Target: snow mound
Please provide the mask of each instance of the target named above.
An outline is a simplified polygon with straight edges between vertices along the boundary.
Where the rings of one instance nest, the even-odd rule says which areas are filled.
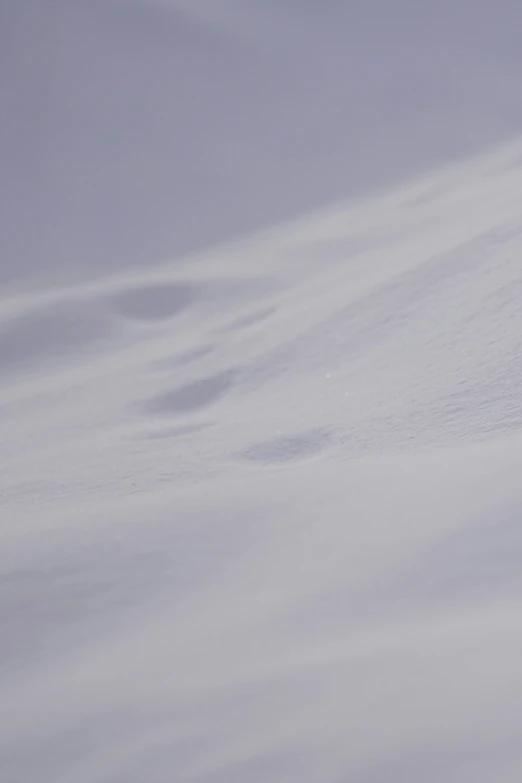
[[[371,199],[345,205],[175,264],[9,295],[0,306],[3,552],[0,566],[2,637],[0,752],[4,780],[187,782],[282,781],[516,781],[522,769],[520,731],[522,442],[522,144],[518,143]]]

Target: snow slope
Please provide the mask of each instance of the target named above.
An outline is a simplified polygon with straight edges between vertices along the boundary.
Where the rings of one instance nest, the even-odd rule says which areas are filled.
[[[0,783],[520,783],[522,772],[522,403],[522,184],[520,3],[516,0],[419,3],[412,0],[157,0],[4,0],[0,5],[0,287]]]
[[[516,783],[522,772],[521,484],[522,464],[522,141],[363,200],[353,201],[239,242],[142,271],[123,270],[84,283],[15,288],[2,300],[0,327],[2,444],[1,479],[2,503],[0,725],[1,780],[64,783],[190,783],[369,781]]]

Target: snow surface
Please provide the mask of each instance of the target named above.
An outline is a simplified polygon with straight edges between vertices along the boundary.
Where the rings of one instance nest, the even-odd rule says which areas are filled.
[[[0,313],[1,516],[0,593],[0,780],[4,783],[289,783],[418,783],[519,783],[522,768],[522,141],[516,140],[367,196],[339,204],[246,238],[160,263],[91,265],[73,280],[49,262],[34,277],[7,264]]]

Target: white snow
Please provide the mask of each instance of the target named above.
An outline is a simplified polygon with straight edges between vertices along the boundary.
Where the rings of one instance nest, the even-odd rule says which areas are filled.
[[[521,144],[517,144],[377,197],[195,258],[181,266],[13,297],[2,310],[2,593],[1,748],[7,780],[99,781],[302,780],[515,780],[522,767],[520,736],[522,627],[520,623],[522,470],[522,292]]]
[[[12,281],[0,298],[0,625],[0,780],[4,783],[290,783],[453,783],[519,783],[522,768],[522,140],[515,140],[358,199],[349,200],[242,239],[161,263],[121,265],[72,279],[53,274]]]

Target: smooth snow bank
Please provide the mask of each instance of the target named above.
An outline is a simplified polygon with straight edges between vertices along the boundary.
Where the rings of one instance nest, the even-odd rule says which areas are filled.
[[[0,309],[2,460],[0,751],[2,780],[89,783],[237,783],[439,781],[515,783],[522,773],[521,485],[522,465],[522,142],[461,165],[366,202],[352,203],[241,243],[139,274],[127,273],[82,285],[13,294]]]

